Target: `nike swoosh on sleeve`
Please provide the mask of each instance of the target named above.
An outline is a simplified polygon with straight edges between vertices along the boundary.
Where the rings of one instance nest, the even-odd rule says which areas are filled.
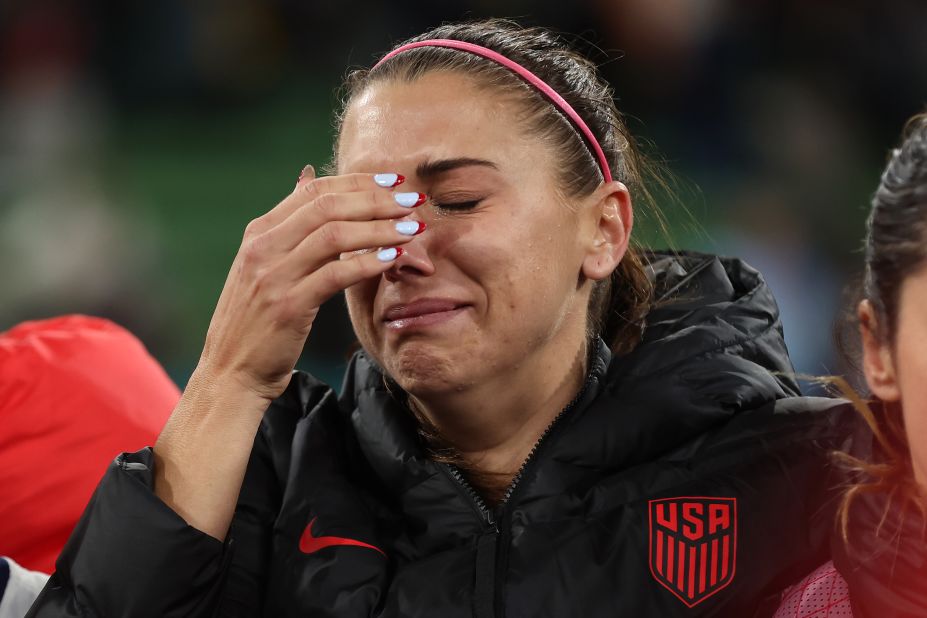
[[[330,546],[353,546],[366,548],[374,550],[385,556],[387,555],[379,548],[367,543],[353,539],[334,536],[321,536],[317,537],[312,534],[312,527],[317,518],[313,518],[306,527],[301,536],[299,543],[299,548],[302,553],[310,554]]]

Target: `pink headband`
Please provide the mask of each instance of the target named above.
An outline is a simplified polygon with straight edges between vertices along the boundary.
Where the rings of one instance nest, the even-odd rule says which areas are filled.
[[[539,90],[572,121],[574,125],[585,138],[597,160],[605,181],[611,183],[612,177],[606,157],[598,141],[588,126],[570,104],[558,93],[545,82],[526,68],[504,56],[492,50],[476,44],[450,39],[432,39],[405,44],[388,53],[374,65],[373,70],[380,66],[386,61],[402,52],[419,47],[443,47],[462,50],[491,60],[509,69],[524,79]]]

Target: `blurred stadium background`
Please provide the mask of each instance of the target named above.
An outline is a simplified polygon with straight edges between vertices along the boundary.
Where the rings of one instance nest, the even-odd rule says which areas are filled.
[[[889,148],[896,142],[904,120],[927,104],[927,2],[917,0],[864,1],[586,0],[539,3],[520,0],[430,2],[199,0],[164,0],[154,3],[33,0],[0,4],[0,332],[22,320],[79,312],[109,317],[136,333],[182,387],[195,365],[209,320],[246,222],[274,205],[289,190],[304,163],[322,164],[330,158],[331,118],[341,77],[349,66],[368,65],[395,42],[446,20],[492,16],[513,17],[525,24],[548,26],[576,38],[577,46],[600,62],[636,135],[651,142],[682,183],[681,199],[691,218],[670,202],[665,208],[676,247],[740,255],[764,272],[781,305],[787,340],[798,371],[817,374],[843,370],[832,342],[832,321],[840,306],[840,291],[861,265],[859,247],[867,205]],[[325,307],[299,365],[336,384],[354,340],[340,298]],[[643,238],[665,245],[653,230],[642,229]]]

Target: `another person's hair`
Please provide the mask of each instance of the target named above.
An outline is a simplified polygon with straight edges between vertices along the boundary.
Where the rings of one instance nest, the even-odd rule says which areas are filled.
[[[641,154],[614,102],[612,88],[599,76],[596,66],[549,31],[539,28],[524,28],[509,20],[492,19],[443,25],[396,45],[431,39],[452,39],[486,47],[518,63],[542,79],[567,101],[585,121],[601,145],[614,178],[629,186],[636,212],[653,219],[664,232],[666,228],[648,184],[671,192],[660,168]],[[511,98],[522,107],[522,127],[554,148],[561,163],[559,185],[565,196],[580,197],[588,195],[597,188],[602,178],[596,159],[580,134],[563,113],[542,94],[512,71],[490,60],[463,51],[438,47],[422,47],[403,52],[374,69],[356,69],[347,75],[342,111],[336,119],[336,131],[340,133],[341,121],[353,98],[374,83],[392,80],[411,82],[428,73],[438,71],[459,73],[477,81],[480,85]],[[628,353],[640,341],[653,292],[638,246],[632,240],[632,246],[611,277],[596,284],[591,295],[588,316],[588,335],[602,337],[616,354]],[[338,146],[336,141],[334,161],[337,165]]]
[[[865,268],[860,299],[866,299],[871,303],[877,322],[874,335],[883,342],[894,346],[897,334],[898,305],[902,285],[906,279],[927,265],[927,112],[912,118],[906,125],[901,146],[893,151],[872,200],[865,238]],[[865,461],[843,454],[840,459],[862,474],[862,481],[851,486],[845,494],[838,514],[844,540],[848,539],[849,510],[853,500],[864,493],[885,492],[890,498],[887,503],[899,506],[902,513],[912,507],[925,511],[924,495],[914,478],[909,447],[904,428],[900,405],[875,400],[867,404],[844,382],[837,385],[865,418],[876,439],[873,460]]]

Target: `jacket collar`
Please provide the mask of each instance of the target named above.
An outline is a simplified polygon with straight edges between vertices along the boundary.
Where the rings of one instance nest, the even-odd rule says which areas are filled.
[[[401,391],[387,380],[379,366],[362,351],[352,358],[345,380],[341,402],[342,408],[350,411],[351,421],[363,450],[373,468],[392,489],[402,491],[421,479],[438,474],[438,467],[426,455],[412,412],[404,405]],[[611,353],[604,341],[598,339],[592,352],[587,377],[580,392],[564,413],[584,408],[597,396],[611,360]]]

